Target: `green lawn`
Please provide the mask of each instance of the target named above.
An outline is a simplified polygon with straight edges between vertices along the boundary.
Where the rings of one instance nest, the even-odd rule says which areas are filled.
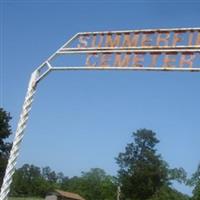
[[[41,198],[37,198],[31,197],[23,198],[19,197],[21,198],[17,197],[10,197],[9,200],[44,200]]]

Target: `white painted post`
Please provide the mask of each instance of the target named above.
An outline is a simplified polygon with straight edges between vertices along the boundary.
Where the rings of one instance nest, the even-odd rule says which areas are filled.
[[[24,131],[26,127],[27,122],[29,113],[31,109],[32,104],[34,95],[36,90],[38,73],[39,73],[37,70],[33,72],[30,79],[28,88],[27,92],[23,106],[19,121],[18,123],[16,132],[9,158],[5,174],[3,181],[2,188],[1,186],[0,200],[6,200],[8,199],[8,195],[10,190],[10,186],[12,182],[12,177],[15,171],[17,158],[18,158],[19,154],[20,145],[24,136]]]

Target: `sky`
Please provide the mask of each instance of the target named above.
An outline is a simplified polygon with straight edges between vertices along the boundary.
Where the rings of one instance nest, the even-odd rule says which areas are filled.
[[[160,141],[158,151],[171,167],[183,167],[187,172],[189,176],[195,171],[200,160],[199,155],[200,128],[199,117],[200,109],[199,105],[200,99],[199,87],[200,83],[199,73],[161,72],[111,71],[70,71],[66,72],[55,72],[48,75],[38,86],[25,135],[21,148],[17,166],[19,167],[26,163],[32,164],[43,167],[48,165],[57,172],[61,171],[67,176],[79,176],[82,171],[87,171],[91,168],[98,167],[104,169],[108,174],[116,175],[118,168],[115,159],[119,153],[124,151],[126,144],[132,141],[131,134],[138,129],[145,128],[153,130]],[[11,123],[14,133],[16,128],[30,75],[33,71],[37,67],[59,48],[71,37],[78,32],[91,31],[123,30],[155,28],[199,27],[200,11],[200,1],[110,1],[64,1],[14,0],[0,0],[0,23],[1,27],[0,46],[1,53],[0,70],[0,106],[10,112],[13,118]],[[191,188],[175,183],[174,187],[184,193],[191,194]]]

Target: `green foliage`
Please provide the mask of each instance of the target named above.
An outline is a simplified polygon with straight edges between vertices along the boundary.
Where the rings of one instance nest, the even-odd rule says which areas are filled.
[[[121,190],[122,188],[123,199],[129,199],[144,200],[149,198],[157,191],[163,186],[168,184],[168,167],[166,163],[162,160],[160,155],[156,153],[156,149],[155,147],[159,142],[155,135],[155,133],[150,130],[142,129],[137,131],[133,134],[134,142],[127,144],[126,148],[124,153],[120,153],[116,159],[120,169],[118,172],[119,174],[119,180],[122,185]]]
[[[71,192],[74,192],[80,194],[88,200],[94,200],[92,199],[101,200],[112,200],[116,199],[116,188],[115,179],[104,172],[104,170],[97,168],[92,169],[88,172],[82,172],[81,177],[74,177],[70,178],[66,177],[61,173],[56,173],[47,167],[41,169],[33,165],[26,164],[20,168],[15,172],[13,182],[11,188],[11,196],[26,197],[32,196],[39,197],[44,197],[47,193],[55,190],[56,188]]]
[[[42,177],[46,180],[51,183],[56,183],[57,181],[57,177],[58,179],[56,172],[51,170],[50,167],[46,167],[42,169]]]
[[[130,199],[143,200],[151,198],[155,194],[159,191],[164,191],[159,189],[164,187],[168,188],[168,192],[170,190],[169,186],[171,180],[175,180],[181,183],[187,183],[187,174],[183,168],[179,168],[169,169],[168,165],[157,152],[156,145],[160,142],[156,137],[156,135],[153,131],[145,129],[141,129],[133,133],[133,142],[126,145],[125,152],[119,154],[116,159],[120,169],[118,172],[119,174],[119,180],[122,185],[122,194],[124,199]]]
[[[52,176],[53,173],[53,176],[55,172],[51,171],[51,169],[45,170],[48,168],[43,168],[42,170],[38,167],[31,165],[25,164],[15,172],[13,179],[13,182],[11,186],[11,195],[14,196],[26,196],[24,197],[33,196],[38,196],[43,197],[45,196],[47,192],[54,190],[56,183],[57,179]]]
[[[82,172],[82,173],[81,177],[73,177],[70,179],[65,179],[61,187],[63,190],[75,192],[83,196],[85,199],[90,200],[112,200],[116,199],[116,191],[117,189],[114,178],[106,174],[104,170],[98,168],[94,168],[87,172]]]
[[[149,200],[190,200],[190,197],[179,192],[174,189],[171,188],[167,186],[164,186],[160,188]]]
[[[200,200],[200,164],[199,164],[196,171],[192,176],[190,180],[188,180],[188,184],[194,187],[193,192],[193,196],[192,200]]]
[[[20,197],[11,197],[7,199],[10,200],[44,200],[42,198],[30,197],[24,197],[26,198]]]
[[[196,200],[200,200],[200,182],[198,182],[195,186],[194,190],[193,191],[193,198],[191,199]]]
[[[172,169],[168,169],[168,179],[171,180],[175,180],[180,183],[184,183],[187,184],[187,174],[183,168],[176,168]]]
[[[9,123],[11,119],[11,117],[9,113],[7,112],[2,108],[0,108],[0,186],[1,186],[5,171],[9,154],[11,148],[11,144],[7,142],[4,141],[12,134],[11,127]]]

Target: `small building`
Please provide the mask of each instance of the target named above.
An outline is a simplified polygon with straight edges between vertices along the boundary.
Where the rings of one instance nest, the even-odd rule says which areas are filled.
[[[78,194],[64,191],[59,190],[55,190],[55,191],[46,195],[45,200],[86,200]]]

